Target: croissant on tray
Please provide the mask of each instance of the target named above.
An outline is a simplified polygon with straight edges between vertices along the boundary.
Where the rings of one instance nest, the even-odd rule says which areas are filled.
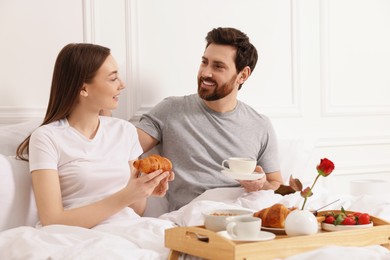
[[[287,216],[292,210],[289,209],[282,204],[278,203],[279,204],[274,204],[273,206],[266,208],[254,213],[254,216],[262,219],[262,226],[266,227],[277,228],[284,228],[285,222]]]
[[[172,169],[172,164],[170,160],[169,159],[156,154],[153,154],[145,158],[137,160],[133,162],[133,166],[138,170],[142,172],[147,174],[157,170],[161,169],[165,172],[166,171],[171,171]]]

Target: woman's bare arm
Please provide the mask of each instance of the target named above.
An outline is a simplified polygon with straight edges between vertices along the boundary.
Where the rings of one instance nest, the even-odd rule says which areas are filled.
[[[91,204],[77,208],[65,210],[63,207],[59,179],[58,174],[56,170],[37,170],[32,172],[32,181],[39,217],[42,225],[58,224],[78,226],[89,228],[93,227],[114,214],[118,212],[123,208],[138,202],[144,200],[153,193],[155,189],[163,179],[169,176],[168,172],[161,173],[161,170],[140,177],[135,179],[131,178],[125,187],[110,196],[106,198]]]

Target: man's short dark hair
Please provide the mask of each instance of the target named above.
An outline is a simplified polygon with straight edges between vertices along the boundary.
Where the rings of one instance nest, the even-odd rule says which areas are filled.
[[[246,34],[237,29],[233,28],[226,28],[218,27],[220,28],[215,28],[209,32],[205,38],[207,42],[206,49],[211,43],[222,45],[227,45],[232,46],[236,48],[236,53],[235,62],[237,73],[241,71],[244,67],[249,66],[252,73],[256,65],[258,58],[257,49],[250,43],[249,38]]]

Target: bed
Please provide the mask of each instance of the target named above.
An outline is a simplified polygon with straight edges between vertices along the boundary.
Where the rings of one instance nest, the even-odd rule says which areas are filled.
[[[27,163],[16,159],[14,155],[16,147],[29,133],[39,125],[40,120],[28,120],[30,121],[0,127],[0,167],[1,171],[0,192],[0,259],[167,259],[169,255],[169,249],[164,246],[164,240],[165,230],[179,226],[196,226],[203,225],[204,220],[202,212],[209,209],[228,208],[248,208],[256,211],[276,203],[282,203],[288,206],[298,206],[302,201],[298,193],[283,196],[270,191],[261,191],[249,194],[240,188],[229,188],[209,190],[181,209],[173,212],[167,212],[164,198],[159,199],[153,198],[149,200],[145,216],[125,221],[118,220],[114,223],[103,223],[91,229],[58,225],[42,227],[35,227],[38,220],[36,207],[31,187],[31,181]],[[350,210],[363,211],[382,219],[390,222],[390,198],[377,195],[363,194],[359,196],[331,194],[319,184],[313,197],[308,200],[307,209],[315,209],[336,199],[341,199],[330,208],[337,209],[342,206]],[[304,181],[313,181],[307,168],[314,145],[314,140],[308,140],[287,138],[280,141],[280,151],[282,171],[299,178]],[[299,259],[324,259],[346,257],[350,259],[390,259],[390,252],[387,248],[377,245],[362,247],[343,247],[334,245],[287,257],[288,260]],[[283,176],[287,181],[289,176]],[[188,255],[183,258],[193,258]]]

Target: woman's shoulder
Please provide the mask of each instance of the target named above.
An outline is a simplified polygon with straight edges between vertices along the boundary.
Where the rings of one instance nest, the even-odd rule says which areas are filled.
[[[57,140],[59,136],[62,136],[64,128],[69,128],[64,120],[58,120],[47,124],[42,125],[35,129],[31,134],[30,140],[53,140],[51,141]]]
[[[56,131],[57,129],[61,129],[68,126],[64,120],[57,120],[52,122],[51,122],[47,124],[44,124],[40,126],[33,131],[33,135],[35,133],[46,133]]]

